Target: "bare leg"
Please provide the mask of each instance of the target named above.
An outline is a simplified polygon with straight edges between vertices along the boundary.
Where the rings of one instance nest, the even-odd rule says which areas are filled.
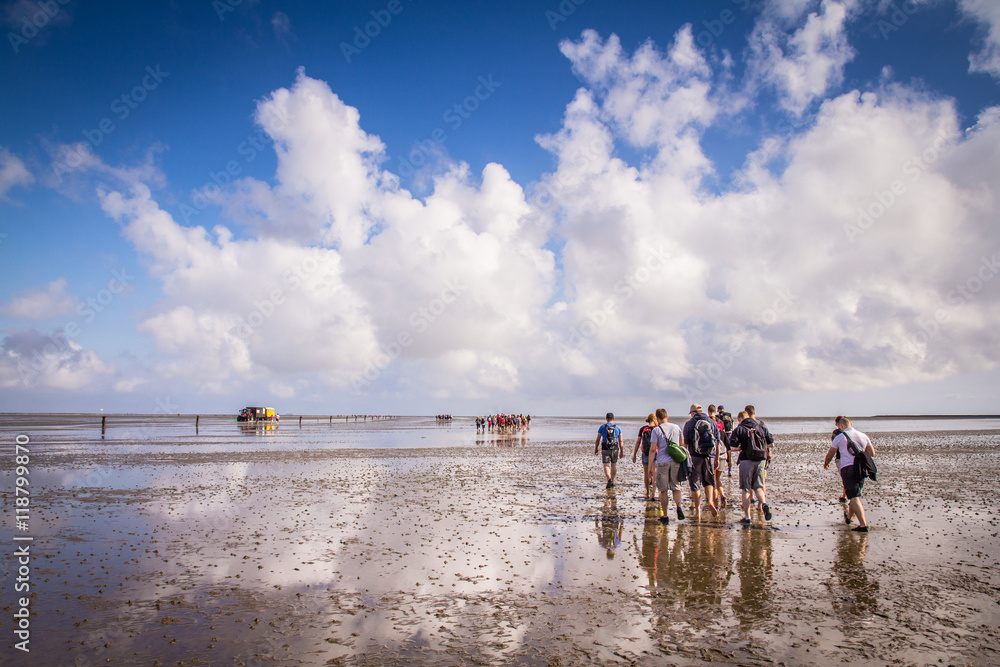
[[[667,490],[660,490],[660,503],[662,512],[662,516],[669,518],[668,509],[668,504],[669,496]]]
[[[858,518],[860,527],[866,527],[867,525],[864,508],[859,496],[855,498],[851,498],[849,502],[849,508],[851,513]]]
[[[610,475],[609,480],[613,483],[616,476],[616,463],[612,462],[610,465]]]
[[[692,498],[692,518],[696,521],[700,521],[701,515],[701,490],[692,490],[691,494]]]
[[[613,478],[613,472],[614,474],[613,465],[614,464],[606,463],[604,465],[604,470],[606,477],[606,481],[610,482]]]
[[[718,516],[718,510],[717,506],[715,502],[715,486],[706,486],[706,495],[708,506],[713,516]]]
[[[750,518],[750,506],[751,490],[741,490],[742,498],[742,510],[743,508],[744,519],[749,520]]]

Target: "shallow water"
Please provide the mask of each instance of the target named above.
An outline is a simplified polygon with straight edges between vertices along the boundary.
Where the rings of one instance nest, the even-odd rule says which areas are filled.
[[[30,436],[31,517],[32,557],[32,644],[28,664],[164,663],[239,664],[591,664],[595,662],[765,664],[996,664],[1000,658],[1000,545],[998,524],[1000,433],[995,420],[967,420],[950,430],[871,430],[882,474],[864,492],[872,533],[852,534],[842,523],[837,476],[821,467],[829,441],[826,420],[767,420],[779,440],[768,480],[772,525],[738,526],[739,511],[725,510],[719,518],[658,524],[659,508],[643,501],[640,469],[626,457],[615,489],[606,490],[593,444],[599,420],[538,418],[528,432],[510,436],[478,434],[466,419],[443,425],[422,417],[373,422],[284,419],[276,430],[242,430],[228,417],[202,417],[196,434],[193,418],[111,418],[103,441],[95,417],[0,416],[5,517],[3,543],[12,543],[13,435]],[[0,587],[1,606],[12,613],[14,561],[7,558]],[[627,440],[635,437],[640,420],[621,419]],[[735,477],[723,478],[726,494],[737,495]],[[22,657],[4,642],[0,655]]]

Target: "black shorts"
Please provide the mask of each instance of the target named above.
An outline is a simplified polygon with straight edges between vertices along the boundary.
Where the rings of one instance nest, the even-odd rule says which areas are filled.
[[[601,452],[602,458],[602,463],[617,463],[619,456],[619,450],[617,447],[612,449],[606,449],[602,448]]]
[[[846,496],[849,499],[856,498],[860,498],[864,484],[864,478],[859,478],[853,465],[848,465],[840,469],[841,475]]]
[[[715,487],[715,481],[714,474],[712,467],[714,461],[712,457],[705,457],[697,455],[693,455],[688,458],[691,464],[691,472],[688,480],[691,491],[698,491],[706,487]]]

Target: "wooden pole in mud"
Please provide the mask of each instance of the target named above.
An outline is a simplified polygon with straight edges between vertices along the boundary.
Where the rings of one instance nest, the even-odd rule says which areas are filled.
[[[302,423],[302,417],[300,414],[299,419],[299,427],[301,427]]]
[[[196,434],[198,434],[199,428],[200,415],[197,415],[196,418]]]
[[[102,437],[105,435],[106,429],[106,415],[102,415],[101,427]]]

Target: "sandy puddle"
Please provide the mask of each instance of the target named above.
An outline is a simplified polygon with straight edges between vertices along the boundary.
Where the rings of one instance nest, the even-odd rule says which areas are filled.
[[[865,490],[872,533],[853,534],[842,524],[837,476],[820,465],[828,440],[822,434],[784,437],[768,479],[773,525],[738,526],[739,510],[724,511],[718,521],[657,523],[658,507],[643,501],[639,467],[626,463],[615,489],[606,490],[591,444],[469,437],[466,446],[389,450],[373,448],[190,451],[198,448],[95,444],[89,448],[46,445],[44,433],[33,441],[33,607],[31,656],[13,650],[9,633],[0,654],[38,665],[155,664],[257,665],[262,664],[503,664],[558,665],[624,663],[990,665],[1000,663],[1000,545],[997,510],[1000,493],[1000,433],[959,432],[919,436],[887,433],[876,436],[882,479]],[[5,614],[13,610],[13,559],[6,559],[1,592]],[[5,514],[12,505],[10,460],[3,460]],[[736,477],[723,479],[730,495],[738,496]]]

